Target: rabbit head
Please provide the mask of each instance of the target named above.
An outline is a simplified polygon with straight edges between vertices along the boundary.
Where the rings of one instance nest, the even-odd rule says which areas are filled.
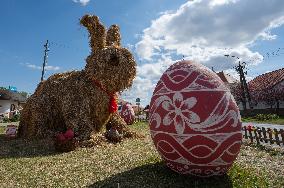
[[[136,74],[136,64],[134,59],[132,55],[129,50],[120,46],[120,41],[121,39],[119,27],[117,25],[113,25],[106,31],[105,27],[101,24],[97,16],[85,15],[80,21],[81,24],[86,27],[89,32],[90,43],[91,51],[92,49],[91,55],[89,55],[87,59],[87,63],[85,68],[88,78],[98,81],[104,88],[113,93],[118,92],[131,87],[134,78]]]

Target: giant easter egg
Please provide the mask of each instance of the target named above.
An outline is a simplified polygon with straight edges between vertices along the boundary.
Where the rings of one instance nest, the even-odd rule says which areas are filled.
[[[121,116],[128,125],[130,125],[134,123],[135,118],[135,114],[133,109],[131,105],[132,104],[126,103],[128,104],[124,104],[122,107],[122,109],[120,113]]]
[[[168,167],[179,173],[205,177],[216,175],[221,175],[227,172],[239,153],[242,138],[240,117],[238,108],[233,97],[228,89],[217,75],[205,66],[191,61],[183,61],[185,60],[176,63],[166,70],[158,82],[153,94],[150,105],[149,119],[151,135],[156,148]]]

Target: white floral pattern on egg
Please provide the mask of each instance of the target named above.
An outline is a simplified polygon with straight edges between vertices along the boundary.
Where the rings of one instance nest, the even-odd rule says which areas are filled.
[[[227,172],[239,153],[242,137],[239,110],[229,90],[216,74],[203,65],[192,62],[183,60],[172,65],[162,76],[157,84],[150,103],[150,114],[149,119],[151,135],[153,142],[162,158],[165,160],[168,167],[177,172],[183,174],[188,174],[205,177],[216,175],[221,175]]]

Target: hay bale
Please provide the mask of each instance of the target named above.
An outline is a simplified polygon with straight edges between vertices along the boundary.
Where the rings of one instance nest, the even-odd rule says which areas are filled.
[[[113,113],[110,110],[110,103],[114,100],[116,93],[128,88],[131,86],[136,74],[136,64],[132,55],[127,49],[120,46],[120,38],[119,27],[116,25],[111,26],[107,33],[105,28],[100,22],[97,16],[86,15],[81,20],[81,24],[86,27],[89,32],[91,53],[86,60],[86,65],[84,69],[80,71],[75,71],[64,73],[55,74],[39,84],[34,94],[28,99],[21,116],[19,127],[18,136],[29,139],[37,137],[41,138],[54,136],[57,132],[64,132],[68,129],[72,129],[75,133],[76,139],[80,142],[88,140],[94,135],[99,133],[109,120]]]
[[[106,131],[105,136],[109,141],[114,143],[121,142],[123,139],[128,138],[143,138],[144,136],[135,132],[136,131],[132,131],[124,120],[118,113],[114,113],[110,118],[110,119],[106,125]]]

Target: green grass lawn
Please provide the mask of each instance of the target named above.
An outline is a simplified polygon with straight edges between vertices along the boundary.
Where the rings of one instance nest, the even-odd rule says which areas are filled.
[[[219,177],[205,178],[205,179],[181,175],[174,172],[167,168],[156,151],[152,143],[149,133],[148,127],[146,123],[137,123],[131,126],[138,132],[145,135],[145,138],[129,139],[117,144],[106,143],[100,146],[89,148],[78,148],[77,150],[67,153],[59,153],[55,152],[52,145],[49,140],[25,141],[17,139],[15,140],[8,140],[2,135],[0,139],[0,186],[9,187],[214,187],[218,188],[241,187],[269,187],[273,186],[280,187],[284,186],[284,180],[277,183],[267,178],[267,174],[263,171],[256,171],[252,166],[246,165],[239,162],[233,165],[227,175]]]
[[[274,119],[262,121],[260,121],[253,117],[248,117],[242,118],[242,121],[245,122],[251,122],[262,123],[275,124],[284,125],[284,116],[280,116],[279,119]]]
[[[0,134],[4,134],[6,127],[4,126],[0,126]]]

